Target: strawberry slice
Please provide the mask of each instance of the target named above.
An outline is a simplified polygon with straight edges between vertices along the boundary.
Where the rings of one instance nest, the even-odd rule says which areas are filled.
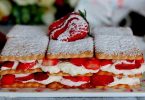
[[[84,64],[85,68],[87,69],[98,70],[100,67],[100,61],[99,60],[95,58],[91,58],[89,61]]]
[[[14,62],[12,61],[7,61],[3,63],[2,67],[12,68],[14,64]]]
[[[112,60],[101,60],[100,63],[101,66],[104,66],[109,64],[113,64]]]
[[[45,66],[54,66],[58,64],[59,60],[57,59],[50,59],[44,58],[46,59],[43,59],[42,65]]]
[[[37,64],[35,63],[37,62],[25,63],[21,63],[21,61],[17,67],[17,70],[25,70],[30,69]]]
[[[96,86],[105,86],[114,81],[114,80],[113,76],[107,75],[96,75],[94,74],[91,78],[91,85],[95,87]]]
[[[80,82],[78,81],[89,82],[90,81],[90,77],[88,76],[63,76],[63,78],[68,79],[74,82]]]
[[[19,81],[25,81],[30,80],[34,78],[34,74],[30,74],[30,75],[22,77],[17,77],[16,80]]]
[[[87,59],[85,58],[74,58],[70,59],[70,62],[75,65],[78,66],[82,66],[85,62],[86,64]]]
[[[13,85],[11,84],[15,83],[15,75],[10,74],[6,74],[5,76],[4,74],[1,80],[2,85]]]
[[[144,59],[143,58],[139,60],[135,60],[135,63],[141,63],[139,64],[144,63]]]
[[[123,64],[119,64],[115,65],[115,68],[121,70],[128,70],[140,68],[141,64],[139,63],[131,64],[127,64],[121,63]]]
[[[46,74],[48,73],[40,72],[36,72],[38,73],[34,73],[34,79],[38,81],[41,81],[46,80],[49,76]]]

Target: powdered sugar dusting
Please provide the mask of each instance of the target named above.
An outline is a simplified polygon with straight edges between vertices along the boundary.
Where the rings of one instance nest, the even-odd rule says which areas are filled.
[[[135,39],[133,36],[119,36],[103,35],[99,35],[95,37],[95,49],[97,53],[104,53],[110,55],[119,55],[121,54],[131,56],[141,55],[141,51],[140,51]]]
[[[66,54],[80,54],[82,52],[89,51],[93,52],[93,39],[90,37],[86,37],[88,38],[77,40],[78,41],[68,42],[56,40],[50,40],[50,41],[48,49],[48,54],[57,54],[61,53]]]
[[[37,38],[39,37],[31,38],[9,38],[3,50],[2,51],[1,55],[4,56],[14,56],[18,57],[25,56],[31,56],[32,53],[32,55],[35,54],[44,54],[47,48],[48,42],[48,37],[44,36],[43,38],[43,36],[40,38],[41,37]]]
[[[46,36],[47,32],[47,27],[43,26],[35,26],[21,25],[17,25],[13,27],[7,35],[7,37],[31,37],[38,36],[38,37],[42,36]]]
[[[108,35],[119,36],[117,35],[122,36],[133,36],[133,34],[132,30],[128,27],[125,28],[121,27],[97,27],[93,29],[92,34],[93,36],[104,35]]]

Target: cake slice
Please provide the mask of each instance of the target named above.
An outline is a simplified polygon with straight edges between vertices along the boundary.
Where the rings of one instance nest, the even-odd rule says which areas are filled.
[[[9,74],[32,73],[37,72],[41,72],[42,70],[40,68],[41,62],[45,57],[45,53],[47,49],[48,41],[48,37],[42,36],[44,37],[38,38],[9,38],[3,50],[2,51],[0,58],[1,61],[3,61],[3,65],[2,63],[0,74],[2,75]]]
[[[121,76],[134,77],[141,78],[143,73],[145,70],[145,66],[142,52],[139,48],[135,39],[133,35],[131,35],[131,32],[129,28],[115,28],[105,28],[103,29],[102,27],[101,32],[96,30],[94,34],[95,52],[95,54],[96,58],[101,59],[99,60],[103,63],[105,63],[101,65],[99,74],[104,75],[109,75],[118,76],[123,77]],[[101,34],[98,33],[100,32]],[[120,35],[123,34],[125,35]],[[106,31],[103,31],[104,30]],[[110,31],[107,31],[108,30]],[[123,30],[125,31],[122,31]],[[128,30],[130,31],[127,31]],[[111,63],[108,63],[109,62]]]
[[[8,38],[14,37],[17,38],[15,37],[19,38],[17,37],[21,38],[19,37],[23,38],[22,37],[24,38],[35,37],[33,36],[37,37],[46,36],[47,32],[47,27],[43,26],[35,26],[21,25],[15,25],[9,32],[7,35]]]
[[[47,52],[47,57],[52,59],[53,58],[61,59],[70,58],[88,58],[93,57],[93,39],[91,37],[87,37],[87,38],[82,39],[71,42],[68,42],[56,40],[50,40],[50,41]]]

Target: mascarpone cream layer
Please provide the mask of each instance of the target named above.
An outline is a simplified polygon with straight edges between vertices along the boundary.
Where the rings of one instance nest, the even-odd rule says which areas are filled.
[[[40,81],[39,81],[32,79],[27,81],[23,81],[23,83],[32,82],[37,82],[45,85],[49,84],[53,82],[58,82],[65,85],[70,86],[79,86],[88,82],[81,82],[83,81],[78,82],[74,82],[70,80],[66,79],[61,76],[49,76],[46,80]]]
[[[114,82],[111,83],[107,86],[113,86],[121,84],[133,85],[137,85],[140,84],[140,79],[138,78],[132,78],[126,77],[119,79],[115,77],[114,78]]]
[[[42,70],[45,72],[53,73],[57,73],[61,71],[62,72],[67,73],[73,76],[78,75],[78,74],[83,75],[89,73],[96,73],[100,70],[94,70],[86,69],[83,65],[81,66],[77,66],[69,62],[62,62],[57,65],[55,66],[41,66]]]

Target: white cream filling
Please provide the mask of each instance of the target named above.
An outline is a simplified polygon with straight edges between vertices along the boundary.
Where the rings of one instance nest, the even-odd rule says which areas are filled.
[[[23,60],[19,60],[19,62],[24,63],[31,63],[37,61],[35,60],[26,60],[28,61]]]
[[[32,79],[27,81],[23,81],[23,83],[32,82],[36,82],[47,85],[48,84],[52,83],[53,82],[60,82],[60,81],[62,78],[62,76],[49,76],[46,80],[40,81],[39,81]]]
[[[116,74],[121,74],[128,75],[132,75],[141,73],[145,72],[145,64],[141,64],[141,67],[136,69],[124,70],[120,70],[115,68],[116,63],[112,64],[113,65],[109,64],[101,67],[100,70],[110,72]]]
[[[15,76],[16,78],[21,77],[25,77],[31,75],[29,74],[15,74]]]
[[[96,70],[86,69],[83,65],[81,66],[77,66],[69,62],[62,62],[57,65],[55,66],[41,66],[41,67],[44,72],[57,73],[61,71],[65,73],[67,73],[73,76],[78,75],[78,74],[83,75],[89,73],[95,73],[99,71],[100,70]]]
[[[80,85],[84,84],[88,82],[78,81],[80,82],[75,82],[68,79],[63,79],[65,78],[61,79],[60,83],[64,85],[71,86],[82,86]]]
[[[25,81],[23,81],[23,83],[32,82],[36,82],[47,85],[48,84],[52,83],[53,82],[58,82],[64,85],[71,86],[79,86],[88,82],[78,81],[80,82],[74,82],[68,79],[66,79],[61,76],[49,76],[48,79],[42,81],[38,81],[33,79]],[[21,76],[21,75],[20,74],[20,76]]]
[[[41,68],[44,72],[48,72],[52,74],[52,73],[56,73],[60,72],[60,70],[57,65],[55,66],[41,66]]]
[[[115,77],[114,78],[114,82],[113,82],[107,85],[109,86],[113,86],[121,84],[134,85],[140,84],[140,79],[138,78],[131,78],[127,77],[120,79],[119,79]]]

